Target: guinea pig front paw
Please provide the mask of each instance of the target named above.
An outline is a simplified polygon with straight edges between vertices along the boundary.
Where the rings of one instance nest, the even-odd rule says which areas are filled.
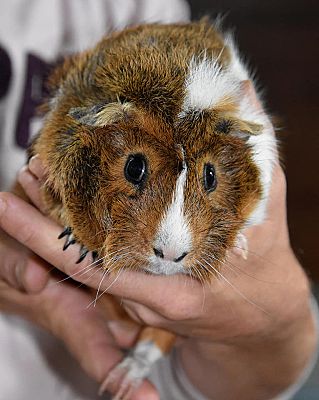
[[[80,257],[79,258],[76,262],[76,264],[78,264],[82,262],[90,252],[84,245],[81,245],[80,253]],[[93,261],[94,264],[97,265],[99,264],[99,259],[98,261],[99,255],[97,251],[92,251],[91,253]]]
[[[89,251],[85,246],[81,245],[80,253],[80,257],[79,258],[76,262],[76,264],[78,264],[82,262],[86,257],[89,252]],[[95,261],[94,256],[93,257],[93,261]]]
[[[58,239],[63,239],[61,238],[66,237],[66,239],[63,247],[63,251],[64,251],[71,245],[75,244],[76,242],[76,240],[74,236],[73,237],[72,228],[70,227],[65,227],[65,228],[62,232],[58,237]]]
[[[58,239],[66,238],[65,242],[63,246],[63,251],[64,251],[71,245],[78,243],[74,236],[72,232],[72,228],[70,227],[65,227],[64,229],[58,237]],[[85,246],[81,244],[80,251],[80,255],[76,263],[77,264],[81,263],[86,257],[90,252]],[[93,262],[96,262],[98,258],[98,252],[96,251],[92,251],[92,256]]]
[[[127,357],[110,372],[105,380],[102,384],[99,390],[99,395],[101,395],[108,389],[110,389],[115,386],[117,387],[116,395],[111,400],[130,400],[134,392],[135,392],[149,372],[149,367],[142,364],[140,360],[136,360],[131,357]]]

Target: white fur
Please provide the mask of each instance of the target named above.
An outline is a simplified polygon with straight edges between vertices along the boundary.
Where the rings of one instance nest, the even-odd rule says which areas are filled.
[[[119,363],[109,374],[101,386],[99,392],[100,395],[108,388],[109,384],[118,381],[119,377],[123,377],[119,390],[115,398],[124,398],[122,395],[136,389],[141,383],[150,373],[150,371],[154,363],[164,355],[161,350],[153,341],[147,340],[139,342],[132,352]]]
[[[193,57],[190,62],[188,75],[185,84],[186,93],[180,115],[181,118],[191,111],[202,111],[213,107],[226,98],[237,96],[240,82],[234,79],[233,75],[229,73],[229,71],[222,68],[218,61],[218,57],[215,59],[209,59],[206,54],[204,57],[200,58]]]
[[[150,272],[167,275],[184,272],[183,262],[174,262],[173,260],[190,251],[192,242],[191,234],[187,220],[184,214],[184,191],[187,175],[187,168],[185,164],[184,167],[176,182],[176,186],[171,205],[166,212],[159,226],[159,227],[154,244],[154,247],[163,251],[164,255],[164,260],[152,254],[149,258],[150,264],[147,268]]]
[[[138,342],[131,355],[128,355],[118,366],[118,368],[128,369],[128,375],[134,380],[138,379],[142,379],[148,375],[153,364],[164,355],[161,350],[153,341],[147,340],[143,340]]]
[[[262,188],[262,198],[255,209],[250,216],[245,226],[260,224],[265,219],[267,202],[272,179],[272,175],[273,167],[278,157],[276,145],[276,140],[270,120],[262,108],[258,108],[254,102],[253,104],[254,99],[251,99],[247,96],[240,96],[238,117],[244,120],[256,123],[264,127],[262,132],[255,136],[253,135],[250,136],[247,143],[252,147],[253,154],[253,158],[260,171],[260,177]],[[226,35],[225,42],[230,49],[231,61],[228,69],[237,81],[252,80],[239,55],[231,35]]]

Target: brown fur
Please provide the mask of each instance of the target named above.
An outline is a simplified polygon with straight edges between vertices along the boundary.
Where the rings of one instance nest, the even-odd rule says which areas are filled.
[[[257,134],[260,127],[248,121],[239,121],[235,116],[237,105],[232,99],[225,99],[215,109],[191,113],[183,118],[179,118],[185,90],[184,83],[192,56],[203,56],[205,52],[219,57],[220,64],[225,67],[229,61],[229,51],[222,38],[205,20],[198,23],[174,25],[147,25],[129,28],[105,38],[93,49],[70,58],[51,76],[50,83],[52,97],[44,108],[47,114],[43,129],[33,144],[31,153],[38,153],[48,173],[43,195],[48,213],[62,225],[71,227],[78,242],[105,257],[104,264],[116,270],[123,268],[142,269],[148,262],[148,256],[153,250],[153,240],[164,212],[170,204],[183,163],[182,146],[188,170],[185,194],[184,212],[189,222],[194,242],[192,250],[184,261],[193,276],[205,281],[209,280],[214,272],[211,268],[203,268],[201,261],[209,253],[214,268],[219,268],[227,250],[234,245],[236,236],[261,195],[259,172],[253,161],[251,150],[246,144],[245,135]],[[144,186],[139,189],[126,180],[123,171],[130,154],[143,153],[147,161],[148,175]],[[206,194],[203,185],[204,164],[209,162],[215,166],[218,184],[215,191]],[[158,335],[158,346],[164,350],[169,350],[172,334]],[[141,334],[140,340],[157,335],[150,328]],[[122,259],[123,249],[130,244],[130,254]],[[109,255],[116,252],[119,256],[116,260]],[[244,135],[234,135],[239,129]]]
[[[154,337],[156,337],[156,343],[157,347],[161,350],[163,354],[167,353],[170,349],[175,340],[175,335],[165,330],[159,328],[145,327],[139,336],[139,340],[143,341],[147,341],[154,340]]]

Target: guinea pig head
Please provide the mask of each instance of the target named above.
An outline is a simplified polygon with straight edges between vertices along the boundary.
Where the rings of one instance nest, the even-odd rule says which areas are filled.
[[[228,249],[234,244],[238,233],[261,195],[258,169],[252,159],[251,151],[244,138],[232,133],[239,121],[224,118],[216,113],[202,113],[180,118],[174,126],[142,110],[136,109],[129,103],[115,103],[88,109],[72,109],[69,114],[78,124],[64,155],[60,153],[59,165],[62,183],[56,190],[62,198],[64,215],[79,242],[91,250],[97,250],[104,261],[105,268],[118,270],[122,268],[140,269],[155,274],[168,274],[185,273],[201,279],[207,279],[216,272]]]

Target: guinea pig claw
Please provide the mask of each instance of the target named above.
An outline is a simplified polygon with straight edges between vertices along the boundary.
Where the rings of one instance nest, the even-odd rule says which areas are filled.
[[[80,253],[80,257],[79,258],[76,262],[76,264],[78,264],[82,262],[85,258],[89,252],[89,251],[85,246],[81,245]]]
[[[72,228],[70,227],[65,227],[65,228],[62,232],[58,237],[58,239],[61,239],[66,236],[66,240],[63,247],[63,251],[65,251],[69,246],[74,244],[76,243],[76,239],[74,237],[72,233]]]
[[[58,239],[62,239],[63,237],[68,236],[72,233],[72,228],[70,227],[65,227],[61,234],[58,237]]]
[[[131,354],[126,357],[116,366],[111,370],[99,389],[99,396],[107,390],[118,388],[112,400],[131,400],[133,394],[138,388],[146,377],[149,375],[153,362],[149,360],[143,359],[139,356],[139,351],[135,349]]]
[[[117,365],[115,368],[111,370],[105,379],[100,386],[98,393],[99,397],[100,396],[108,390],[113,385],[111,384],[115,384],[120,381],[121,381],[125,372],[120,367],[119,369]]]
[[[64,251],[71,245],[75,244],[76,242],[76,241],[73,235],[72,234],[68,236],[63,247],[63,251]]]
[[[118,366],[110,372],[108,376],[102,384],[99,390],[99,394],[100,396],[108,389],[114,384],[119,385],[116,393],[112,398],[112,400],[131,400],[133,394],[140,384],[142,380],[138,379],[136,381],[131,379],[127,374],[128,371],[120,366]]]
[[[97,251],[92,251],[92,255],[93,261],[94,263],[98,258],[99,256]]]
[[[131,398],[133,394],[136,389],[135,385],[128,381],[126,383],[125,378],[124,380],[121,384],[120,388],[117,394],[111,399],[114,400],[131,400]]]

